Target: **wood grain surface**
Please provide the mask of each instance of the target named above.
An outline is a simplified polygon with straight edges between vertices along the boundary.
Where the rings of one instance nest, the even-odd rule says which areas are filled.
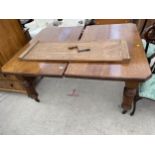
[[[99,25],[112,24],[121,24],[126,23],[130,23],[133,21],[130,19],[95,19],[96,24]]]
[[[108,41],[80,42],[61,43],[43,42],[36,42],[30,47],[23,52],[19,57],[20,58],[24,60],[49,61],[58,61],[63,62],[61,61],[70,62],[119,62],[121,63],[130,59],[130,58],[126,41],[120,40],[106,40]],[[69,49],[72,48],[74,49]]]
[[[3,72],[15,74],[40,75],[44,75],[55,76],[55,75],[71,77],[94,78],[101,79],[124,80],[122,81],[129,80],[136,80],[141,81],[145,80],[151,76],[151,72],[145,54],[141,39],[138,32],[135,24],[114,24],[112,25],[98,25],[90,26],[86,27],[82,36],[81,41],[85,42],[114,39],[125,40],[127,43],[131,59],[128,63],[122,64],[100,63],[69,63],[68,68],[66,63],[43,62],[27,61],[23,61],[18,58],[21,53],[35,41],[38,40],[41,42],[66,42],[77,41],[82,31],[82,27],[66,28],[48,28],[44,30],[34,39],[28,44],[12,59],[2,68]]]
[[[115,24],[113,25],[99,25],[89,26],[86,28],[81,40],[84,41],[108,40],[111,39],[122,39],[126,41],[128,45],[129,51],[131,58],[130,62],[125,64],[121,64],[101,63],[71,63],[69,64],[65,73],[65,76],[71,77],[94,78],[104,79],[123,80],[137,80],[141,81],[145,80],[151,76],[151,73],[149,65],[147,61],[141,39],[138,32],[135,24]]]
[[[18,58],[27,48],[31,47],[32,44],[38,40],[42,42],[66,42],[77,41],[83,29],[83,27],[71,27],[73,28],[67,27],[63,28],[53,27],[49,27],[43,30],[33,39],[16,54],[13,58],[9,60],[7,64],[6,64],[2,67],[2,71],[5,73],[11,74],[30,75],[41,76],[39,75],[48,76],[62,76],[67,65],[66,63],[47,62],[43,62],[27,61],[23,61]]]
[[[0,66],[3,66],[7,61],[8,63],[9,59],[13,57],[18,51],[20,49],[27,43],[27,40],[25,36],[21,26],[18,20],[12,19],[0,19]]]

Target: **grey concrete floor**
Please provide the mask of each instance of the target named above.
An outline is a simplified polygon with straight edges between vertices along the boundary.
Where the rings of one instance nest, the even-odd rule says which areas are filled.
[[[135,116],[131,117],[127,114],[128,115],[122,115],[120,106],[122,99],[123,86],[124,86],[123,82],[104,81],[96,80],[73,79],[69,78],[60,79],[58,78],[45,78],[38,84],[37,89],[41,101],[42,102],[38,103],[24,95],[15,93],[10,93],[0,92],[0,134],[88,134],[155,134],[155,102],[144,99],[138,102],[137,110]],[[75,88],[77,96],[68,96]]]

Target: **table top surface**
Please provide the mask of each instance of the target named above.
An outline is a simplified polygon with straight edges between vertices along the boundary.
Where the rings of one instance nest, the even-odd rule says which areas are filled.
[[[28,75],[61,76],[73,77],[90,78],[104,79],[121,80],[145,80],[151,76],[151,73],[149,65],[147,61],[141,39],[138,32],[135,24],[114,24],[110,25],[98,25],[88,26],[84,29],[81,27],[59,28],[57,27],[46,28],[41,32],[33,39],[10,60],[7,64],[2,67],[2,71],[5,73],[16,74]],[[21,53],[35,41],[38,40],[44,42],[70,42],[77,41],[81,35],[81,41],[94,41],[114,39],[122,39],[127,42],[131,59],[129,63],[72,63],[74,62],[69,63],[47,62],[23,61],[18,58]]]
[[[38,76],[36,75],[51,76],[62,76],[67,65],[66,63],[60,63],[54,62],[56,63],[50,62],[38,62],[32,61],[26,62],[28,61],[23,61],[18,58],[20,55],[22,53],[35,42],[38,40],[45,42],[60,42],[69,41],[67,42],[73,41],[77,41],[81,32],[82,32],[83,27],[62,28],[55,27],[50,27],[43,30],[33,39],[25,46],[11,59],[2,67],[2,71],[5,73],[12,74],[33,75]]]
[[[63,43],[43,42],[36,41],[31,47],[26,49],[19,57],[20,59],[30,61],[45,61],[45,62],[49,61],[64,62],[68,63],[69,62],[96,62],[96,63],[101,62],[99,63],[106,62],[113,62],[122,63],[126,62],[130,60],[130,57],[127,44],[126,41],[122,40],[109,40],[105,41],[100,41],[82,42],[80,41]]]

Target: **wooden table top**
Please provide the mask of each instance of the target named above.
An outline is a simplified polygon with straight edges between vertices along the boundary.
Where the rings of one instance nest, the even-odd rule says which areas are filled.
[[[130,62],[125,64],[103,63],[61,63],[47,62],[23,61],[18,58],[21,53],[35,41],[38,39],[41,41],[45,42],[49,41],[54,42],[58,42],[77,41],[83,29],[82,27],[59,28],[57,27],[52,28],[48,28],[44,30],[35,38],[14,56],[7,64],[2,67],[2,71],[5,73],[16,74],[29,75],[33,75],[64,76],[71,77],[94,78],[104,79],[125,80],[145,80],[151,76],[151,72],[147,61],[142,43],[135,24],[114,24],[112,25],[99,25],[89,26],[85,29],[83,34],[81,38],[82,41],[95,41],[99,40],[118,39],[122,39],[127,41],[128,46],[131,58]]]
[[[80,77],[108,79],[119,80],[142,80],[142,81],[150,77],[151,73],[149,65],[147,61],[142,43],[141,39],[138,32],[135,24],[115,24],[111,25],[99,25],[89,26],[86,28],[81,40],[84,41],[88,41],[114,39],[123,39],[127,41],[128,46],[131,58],[130,62],[125,64],[121,64],[101,63],[96,64],[92,63],[71,63],[69,64],[65,73],[65,76],[74,77]]]
[[[55,62],[53,61],[60,62],[67,62],[65,63],[72,62],[83,62],[87,63],[96,62],[96,63],[101,62],[99,63],[108,62],[113,62],[122,63],[126,62],[130,60],[130,57],[127,44],[126,41],[122,40],[109,40],[105,41],[101,41],[95,42],[97,41],[87,42],[82,42],[80,41],[63,43],[43,42],[36,41],[31,47],[26,49],[19,57],[20,59],[30,61],[43,61],[45,62],[50,61]]]
[[[24,52],[25,48],[26,49],[37,40],[44,42],[65,42],[69,41],[69,42],[78,40],[79,36],[83,29],[83,27],[62,28],[54,27],[50,27],[48,28],[47,28],[42,31],[24,47],[11,59],[2,67],[2,72],[9,74],[14,74],[33,75],[54,76],[62,76],[67,65],[66,63],[42,62],[28,61],[30,62],[24,61],[22,61],[18,58],[20,54]]]

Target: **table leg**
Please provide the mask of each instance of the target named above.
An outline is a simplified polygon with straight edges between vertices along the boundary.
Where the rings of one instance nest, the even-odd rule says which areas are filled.
[[[139,96],[139,93],[137,88],[137,92],[133,102],[133,109],[130,114],[132,116],[133,116],[136,110],[136,103],[141,99],[143,98]]]
[[[21,83],[25,89],[29,97],[33,98],[35,101],[40,102],[39,97],[38,99],[38,94],[35,89],[34,84],[33,82],[35,78],[33,77],[20,76],[16,76],[21,82]]]
[[[136,95],[137,90],[139,82],[137,81],[126,81],[125,84],[123,95],[123,99],[122,106],[123,110],[122,113],[124,114],[129,110],[133,107],[132,106],[134,99]]]

